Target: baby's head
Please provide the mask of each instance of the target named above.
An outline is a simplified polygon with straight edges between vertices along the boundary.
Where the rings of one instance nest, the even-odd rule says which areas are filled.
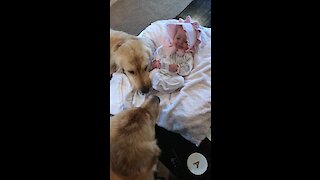
[[[194,52],[197,48],[197,46],[201,43],[201,39],[200,34],[201,33],[200,29],[200,25],[196,22],[192,21],[190,16],[189,16],[184,20],[180,19],[179,22],[167,24],[169,36],[171,40],[170,41],[171,46],[173,46],[177,50],[182,50],[185,52]]]
[[[189,49],[187,38],[186,32],[185,31],[182,27],[181,25],[177,25],[176,32],[176,33],[173,39],[173,45],[179,50],[184,50],[184,51],[188,49]]]

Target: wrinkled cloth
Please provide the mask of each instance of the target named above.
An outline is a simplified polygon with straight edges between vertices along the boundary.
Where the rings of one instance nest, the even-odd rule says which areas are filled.
[[[146,96],[142,95],[139,91],[132,91],[132,88],[130,83],[129,80],[125,74],[121,73],[114,73],[111,80],[110,81],[110,114],[114,115],[126,109],[133,107],[140,107],[144,101]]]

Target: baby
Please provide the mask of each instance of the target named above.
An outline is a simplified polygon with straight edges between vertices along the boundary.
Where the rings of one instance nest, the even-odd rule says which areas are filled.
[[[150,75],[152,82],[152,86],[155,90],[166,93],[171,93],[180,88],[184,86],[184,76],[189,75],[193,67],[193,57],[197,47],[199,43],[198,39],[200,31],[196,28],[194,23],[190,23],[190,17],[187,17],[186,21],[173,24],[168,24],[167,26],[169,37],[169,41],[163,45],[157,48],[154,54],[154,58],[151,65],[153,70],[151,71]]]

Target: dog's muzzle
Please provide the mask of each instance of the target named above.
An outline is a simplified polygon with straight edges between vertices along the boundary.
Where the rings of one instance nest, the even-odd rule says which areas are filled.
[[[145,86],[141,89],[140,90],[142,94],[147,94],[149,92],[150,88],[148,86]]]

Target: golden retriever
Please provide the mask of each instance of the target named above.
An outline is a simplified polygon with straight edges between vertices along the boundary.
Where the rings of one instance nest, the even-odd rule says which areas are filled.
[[[143,94],[148,93],[151,87],[151,81],[149,77],[149,60],[152,55],[152,49],[150,48],[150,44],[151,40],[148,40],[144,38],[139,38],[136,36],[131,35],[127,33],[110,29],[110,79],[113,72],[121,71],[126,74],[134,90],[140,90]]]
[[[160,101],[159,97],[152,95],[150,95],[140,108],[138,107],[126,110],[110,118],[110,180],[149,180],[153,179],[153,167],[157,164],[160,153],[161,152],[156,142],[155,135],[155,123],[158,118],[160,109],[159,105]]]

